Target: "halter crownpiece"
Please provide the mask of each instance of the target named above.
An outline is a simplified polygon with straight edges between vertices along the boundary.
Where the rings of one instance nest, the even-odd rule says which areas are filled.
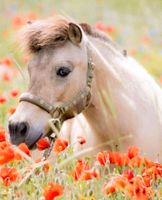
[[[45,100],[41,97],[35,95],[28,92],[21,95],[19,99],[19,102],[25,101],[35,105],[47,112],[51,115],[52,119],[54,119],[54,124],[53,122],[54,128],[55,128],[60,132],[61,127],[64,121],[73,117],[75,117],[75,115],[80,113],[84,110],[90,105],[91,97],[91,91],[93,76],[94,64],[93,64],[90,52],[90,50],[87,46],[88,61],[87,72],[86,86],[83,89],[79,91],[75,97],[70,101],[66,102],[59,106],[57,106],[53,105]],[[46,152],[45,159],[49,156],[50,152]],[[58,121],[60,122],[61,126],[59,125],[58,127]],[[56,138],[55,136],[54,139]]]

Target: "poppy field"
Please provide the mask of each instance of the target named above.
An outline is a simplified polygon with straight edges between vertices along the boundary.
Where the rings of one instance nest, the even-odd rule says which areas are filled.
[[[22,199],[27,200],[51,200],[55,199],[66,200],[125,200],[158,200],[162,199],[162,163],[150,160],[138,147],[134,146],[128,147],[127,152],[118,152],[106,150],[98,153],[92,157],[86,156],[90,149],[85,149],[80,152],[73,152],[73,144],[69,144],[67,140],[63,138],[56,139],[50,159],[44,160],[42,156],[44,151],[50,146],[49,139],[45,138],[41,139],[37,142],[35,151],[39,152],[37,157],[24,143],[17,146],[12,145],[9,141],[9,136],[7,132],[7,120],[15,111],[20,94],[25,91],[28,84],[28,76],[26,68],[29,59],[28,55],[23,54],[18,44],[17,37],[17,32],[25,23],[41,18],[51,16],[57,12],[74,18],[79,21],[87,21],[100,30],[111,36],[122,48],[127,50],[128,55],[135,57],[152,75],[160,86],[162,86],[162,33],[160,21],[162,17],[160,10],[162,7],[162,3],[158,0],[154,2],[150,1],[142,0],[140,5],[136,4],[134,0],[128,2],[124,0],[113,0],[108,4],[106,0],[98,0],[86,2],[82,1],[51,0],[43,1],[30,0],[27,2],[19,0],[16,3],[11,0],[2,1],[0,7],[0,94],[0,199],[5,200],[18,200]],[[78,137],[76,142],[84,146],[86,142],[86,138]],[[89,8],[91,7],[93,14],[89,15]],[[83,15],[83,8],[86,14]],[[85,9],[85,3],[87,4]]]

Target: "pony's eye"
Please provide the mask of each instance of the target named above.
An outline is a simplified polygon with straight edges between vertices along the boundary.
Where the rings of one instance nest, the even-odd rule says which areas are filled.
[[[68,68],[66,67],[60,67],[57,71],[56,73],[58,75],[56,76],[65,77],[72,71]]]

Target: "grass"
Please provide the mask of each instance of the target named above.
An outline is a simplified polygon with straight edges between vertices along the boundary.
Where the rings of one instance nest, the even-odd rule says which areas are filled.
[[[6,128],[8,118],[14,110],[18,102],[18,97],[20,93],[26,89],[28,80],[25,68],[27,64],[26,60],[15,40],[16,36],[16,32],[25,21],[31,18],[42,18],[58,11],[70,16],[79,21],[86,21],[94,25],[99,21],[115,30],[109,33],[112,37],[118,43],[146,67],[149,72],[153,75],[160,85],[162,82],[162,72],[161,23],[162,16],[161,12],[162,2],[157,0],[153,1],[149,0],[143,0],[139,1],[135,0],[128,1],[124,0],[91,0],[87,1],[71,0],[48,0],[44,1],[28,0],[27,2],[19,0],[15,2],[11,0],[1,1],[0,12],[0,113],[0,199],[8,200],[13,199],[40,199],[53,199],[54,195],[58,194],[58,199],[64,199],[69,200],[74,199],[78,200],[133,199],[141,200],[148,199],[162,199],[162,166],[147,159],[142,157],[135,146],[126,153],[119,153],[111,152],[100,153],[94,157],[83,156],[83,159],[78,160],[78,155],[73,153],[73,145],[66,145],[66,141],[61,141],[61,148],[67,147],[63,151],[55,152],[51,160],[47,162],[42,161],[38,162],[31,156],[29,151],[26,146],[13,147],[5,141],[4,135],[7,139],[7,133],[2,127]],[[81,154],[90,150],[84,150]],[[21,73],[25,74],[22,77]]]

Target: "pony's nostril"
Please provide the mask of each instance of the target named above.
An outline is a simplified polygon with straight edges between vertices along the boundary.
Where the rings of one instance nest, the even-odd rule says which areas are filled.
[[[29,130],[29,126],[27,122],[9,122],[8,127],[9,132],[10,136],[10,140],[12,144],[13,143],[15,145],[17,145],[21,143],[24,143],[27,136],[27,134]]]
[[[8,127],[10,135],[16,135],[14,136],[19,135],[24,136],[28,131],[28,127],[29,127],[27,122],[23,122],[19,123],[20,122],[16,123],[9,123]]]
[[[9,123],[8,130],[9,128],[9,133],[13,135],[14,134],[17,132],[17,124],[13,123]]]
[[[27,133],[28,129],[28,123],[26,122],[21,122],[18,127],[18,131],[21,135],[25,135]]]
[[[13,127],[11,123],[9,123],[8,127],[9,133],[12,133],[13,131]]]

